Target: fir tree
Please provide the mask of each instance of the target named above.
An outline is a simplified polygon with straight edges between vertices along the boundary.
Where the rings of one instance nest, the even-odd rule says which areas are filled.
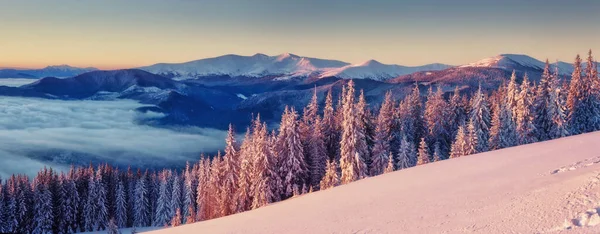
[[[487,139],[489,139],[489,133],[491,117],[487,101],[486,102],[485,94],[482,92],[481,85],[478,90],[472,98],[471,103],[470,126],[472,125],[472,130],[475,135],[469,138],[478,140],[476,141],[469,142],[475,146],[474,153],[479,152],[484,152],[488,150],[488,145]]]
[[[226,143],[225,154],[223,158],[223,162],[221,172],[223,174],[221,183],[218,185],[220,189],[221,193],[221,203],[222,207],[220,207],[222,216],[232,214],[237,210],[237,203],[235,195],[236,195],[238,188],[239,183],[238,176],[239,174],[238,151],[236,143],[234,130],[232,125],[230,125],[228,135],[226,139]]]
[[[434,143],[434,149],[433,158],[433,162],[441,161],[442,159],[441,157],[440,146],[439,142],[435,142],[437,143]]]
[[[369,174],[373,176],[381,174],[385,168],[389,157],[393,152],[391,146],[393,138],[394,122],[394,103],[391,96],[391,92],[386,92],[384,101],[381,106],[375,127],[375,131],[374,146],[372,152],[372,158],[370,166],[369,165],[370,172]]]
[[[107,233],[110,234],[120,234],[119,227],[117,224],[117,223],[114,218],[111,218],[109,221],[107,229]]]
[[[126,227],[128,218],[127,215],[127,204],[126,193],[125,188],[123,182],[119,179],[117,183],[115,204],[116,205],[115,210],[115,217],[116,225],[120,227]]]
[[[394,161],[392,156],[391,153],[388,157],[388,162],[386,168],[385,168],[383,173],[387,173],[395,171],[394,170]]]
[[[450,145],[450,132],[448,131],[447,120],[449,116],[448,105],[443,97],[443,91],[439,86],[436,93],[433,93],[431,86],[429,92],[425,106],[424,117],[425,123],[427,127],[427,135],[426,139],[428,144],[432,144],[437,141],[442,149],[443,148],[445,152],[449,151]]]
[[[149,226],[149,206],[148,193],[146,185],[146,173],[141,178],[137,180],[135,187],[134,196],[135,197],[134,202],[134,227],[144,227]]]
[[[590,85],[584,77],[583,72],[581,69],[581,59],[578,54],[573,65],[574,69],[572,75],[567,100],[567,108],[569,111],[568,119],[572,134],[581,134],[589,131],[589,127],[592,111],[590,103]]]
[[[194,180],[195,175],[193,169],[191,169],[189,164],[187,161],[186,164],[185,170],[183,176],[184,176],[183,187],[183,194],[182,207],[186,208],[183,213],[184,217],[186,217],[190,216],[190,209],[187,209],[187,207],[192,207],[192,209],[191,210],[195,212],[194,208],[196,207],[195,201]],[[195,213],[192,217],[195,219]]]
[[[356,110],[354,94],[354,83],[351,79],[347,86],[346,95],[342,103],[343,113],[342,129],[341,150],[340,166],[341,170],[341,183],[346,184],[363,178],[367,176],[367,170],[365,162],[368,152],[366,141],[364,126],[360,124],[360,120],[356,114]]]
[[[334,159],[338,158],[339,150],[340,137],[337,129],[338,123],[336,123],[336,116],[333,106],[332,94],[330,90],[326,97],[324,110],[322,122],[321,126],[324,137],[324,141],[327,154],[330,160],[334,160]]]
[[[167,170],[163,170],[159,175],[160,184],[159,187],[159,194],[157,202],[157,206],[155,212],[154,220],[153,222],[155,226],[160,227],[167,225],[172,216],[170,211],[171,207],[171,194],[169,188],[169,175]]]
[[[323,190],[337,186],[340,182],[337,170],[337,165],[335,161],[328,160],[327,163],[326,167],[327,167],[326,173],[322,180],[321,179],[320,186],[321,190]]]
[[[520,92],[517,101],[517,105],[512,113],[516,113],[516,125],[517,133],[519,137],[519,144],[526,144],[533,143],[537,141],[536,130],[534,123],[535,116],[534,118],[532,111],[533,106],[532,93],[530,85],[527,74],[524,74],[523,81],[520,87]]]
[[[172,216],[175,215],[176,210],[181,210],[182,204],[181,197],[182,199],[182,194],[181,177],[176,173],[172,175],[172,188],[170,196],[171,197],[170,202],[170,210],[169,214]]]
[[[450,157],[451,158],[456,158],[467,155],[468,149],[467,135],[466,133],[463,125],[461,125],[458,130],[456,136],[455,140],[451,148]]]
[[[421,139],[418,151],[418,158],[417,165],[421,165],[429,163],[430,158],[429,154],[429,150],[424,138],[421,138]]]
[[[96,184],[95,186],[96,192],[96,200],[95,200],[97,207],[97,212],[95,215],[95,223],[94,221],[95,230],[99,231],[106,229],[109,220],[108,216],[107,197],[107,193],[105,185],[102,181],[103,179],[102,171],[98,170],[96,174],[96,179],[94,180]]]
[[[240,149],[240,155],[239,160],[240,168],[238,182],[239,180],[239,187],[236,195],[236,199],[238,203],[238,206],[235,212],[242,212],[250,209],[252,201],[251,192],[252,186],[252,182],[251,178],[252,174],[252,164],[253,150],[252,146],[255,144],[251,138],[250,129],[248,128]]]
[[[313,125],[314,129],[312,130],[310,135],[308,147],[309,153],[308,163],[309,173],[309,184],[314,187],[318,188],[321,180],[325,173],[326,167],[326,163],[328,158],[326,152],[325,144],[323,141],[323,135],[321,131],[321,121],[317,115],[316,119],[317,118]]]
[[[404,169],[416,164],[416,157],[413,143],[409,141],[408,140],[406,136],[402,136],[400,144],[400,148],[398,152],[398,159],[396,167],[398,171],[399,170]],[[415,161],[415,164],[413,164],[413,161]]]
[[[180,208],[177,208],[177,209],[173,218],[170,223],[171,223],[171,226],[174,227],[180,226],[181,224],[182,217]]]
[[[294,188],[299,189],[305,182],[307,172],[303,149],[298,129],[297,114],[293,108],[286,108],[282,117],[279,133],[276,141],[274,150],[277,155],[279,166],[279,174],[282,179],[283,190],[282,197],[285,198],[292,196]]]

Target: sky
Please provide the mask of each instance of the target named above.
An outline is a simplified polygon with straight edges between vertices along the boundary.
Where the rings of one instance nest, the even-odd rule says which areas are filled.
[[[0,0],[0,67],[23,67],[34,68],[62,64],[84,67],[92,66],[104,69],[129,68],[163,62],[182,62],[227,54],[252,55],[258,53],[274,55],[288,52],[303,56],[343,60],[347,62],[358,63],[371,59],[390,64],[417,65],[436,62],[458,65],[503,53],[527,54],[539,59],[572,61],[576,54],[585,54],[589,48],[600,52],[600,1],[592,0],[503,0],[395,0],[285,0],[133,0],[129,1],[113,0],[94,1],[64,0],[55,1],[39,0],[18,1]]]

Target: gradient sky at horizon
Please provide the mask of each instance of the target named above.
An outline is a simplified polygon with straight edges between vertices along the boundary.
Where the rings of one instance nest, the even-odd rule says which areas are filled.
[[[577,53],[584,54],[590,49],[600,51],[600,1],[592,0],[506,0],[502,1],[482,0],[372,0],[368,1],[350,0],[298,0],[292,1],[270,0],[155,0],[133,1],[108,0],[98,1],[63,0],[58,1],[36,0],[20,1],[0,0],[0,67],[43,67],[47,65],[66,64],[77,66],[93,66],[105,69],[135,67],[161,62],[181,62],[227,54],[251,55],[257,53],[274,55],[288,52],[304,56],[335,59],[356,63],[371,59],[386,63],[417,65],[436,62],[459,65],[503,53],[516,53],[527,54],[537,58],[571,62]]]

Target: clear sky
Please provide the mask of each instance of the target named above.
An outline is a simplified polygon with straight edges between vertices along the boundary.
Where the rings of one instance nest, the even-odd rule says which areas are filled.
[[[24,0],[20,1],[0,0],[0,67],[39,67],[56,64],[68,64],[78,66],[93,66],[106,69],[133,67],[162,62],[181,62],[226,54],[252,55],[258,52],[273,55],[288,52],[304,56],[337,59],[354,63],[375,59],[385,63],[416,65],[435,62],[451,64],[463,64],[502,53],[524,53],[540,59],[572,61],[576,53],[585,54],[590,47],[600,56],[600,1],[594,0],[341,0],[112,0],[91,1],[71,0]]]

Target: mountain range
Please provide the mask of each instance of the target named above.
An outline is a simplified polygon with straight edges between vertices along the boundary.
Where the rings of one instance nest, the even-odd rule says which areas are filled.
[[[0,87],[0,95],[72,100],[90,99],[95,100],[132,99],[148,105],[138,111],[151,111],[164,113],[165,117],[146,124],[167,125],[190,125],[226,129],[229,123],[244,127],[254,114],[260,113],[262,119],[271,123],[277,122],[284,107],[288,105],[300,110],[307,104],[315,89],[322,104],[327,92],[331,91],[335,99],[341,93],[342,87],[349,79],[355,79],[356,88],[364,91],[367,101],[376,106],[383,98],[385,92],[391,91],[395,99],[402,99],[417,83],[423,94],[433,84],[450,93],[456,86],[464,93],[472,92],[480,85],[485,89],[495,89],[509,78],[513,70],[517,73],[519,82],[526,72],[532,81],[539,80],[545,63],[525,55],[503,54],[460,66],[437,64],[414,67],[382,64],[373,60],[354,65],[340,61],[303,57],[291,54],[275,56],[257,54],[252,56],[229,55],[177,64],[157,64],[145,67],[112,71],[99,71],[88,67],[89,72],[68,66],[47,68],[38,70],[18,70],[28,72],[32,78],[57,71],[53,74],[83,73],[66,78],[45,77],[22,87]],[[573,69],[571,64],[558,61],[557,66],[562,77],[568,79]]]
[[[40,69],[22,69],[10,68],[0,69],[0,78],[29,78],[34,79],[46,77],[70,77],[74,76],[99,69],[91,67],[86,68],[82,68],[74,67],[67,65],[58,65],[56,66],[48,66],[44,68]]]
[[[332,60],[304,57],[288,53],[275,56],[270,56],[262,54],[256,54],[252,56],[229,55],[192,61],[183,63],[173,64],[161,63],[149,66],[138,68],[146,71],[168,77],[182,79],[198,78],[209,76],[250,77],[273,77],[280,80],[294,78],[299,78],[314,77],[319,78],[330,77],[362,79],[385,80],[418,71],[433,70],[441,70],[451,67],[450,65],[440,64],[431,64],[413,67],[383,64],[374,60],[370,60],[360,64],[352,64],[336,60]]]

